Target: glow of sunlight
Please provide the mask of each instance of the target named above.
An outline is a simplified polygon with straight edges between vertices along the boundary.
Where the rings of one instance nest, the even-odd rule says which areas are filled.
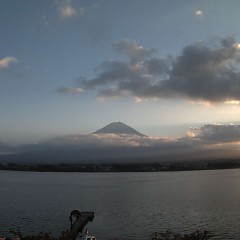
[[[236,49],[240,49],[240,43],[235,43],[234,46]]]
[[[230,101],[225,101],[224,104],[231,105],[239,105],[240,103],[240,101],[236,100],[228,100]]]

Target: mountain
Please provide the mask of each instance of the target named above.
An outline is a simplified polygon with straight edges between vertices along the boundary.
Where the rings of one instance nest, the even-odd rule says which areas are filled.
[[[141,147],[135,147],[135,140],[138,144],[137,139],[143,143],[145,140],[145,135],[125,124],[120,122],[113,122],[93,133],[89,135],[82,135],[64,136],[57,138],[48,141],[33,145],[20,146],[12,149],[11,154],[5,154],[9,152],[0,152],[0,163],[14,163],[31,165],[42,164],[74,163],[84,163],[88,164],[93,163],[104,163],[136,161],[140,162],[145,160],[148,161],[149,148],[144,145]],[[114,134],[119,135],[119,137],[108,135],[103,134]],[[155,158],[151,156],[150,159]],[[130,135],[130,141],[128,138]],[[0,151],[1,149],[1,143],[0,145]]]
[[[134,135],[142,137],[145,137],[145,135],[137,131],[131,127],[121,122],[113,122],[100,129],[93,133],[91,134],[114,134],[119,135],[123,134],[130,135]]]

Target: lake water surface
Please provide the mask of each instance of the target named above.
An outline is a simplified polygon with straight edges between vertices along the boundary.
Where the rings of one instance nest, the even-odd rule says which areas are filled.
[[[95,215],[94,221],[88,224],[89,232],[94,234],[98,240],[118,238],[127,240],[134,239],[147,240],[154,231],[163,231],[167,229],[171,229],[177,232],[187,232],[198,229],[206,229],[212,231],[217,235],[214,239],[240,239],[240,170],[230,170],[175,172],[141,173],[44,173],[0,171],[0,234],[4,235],[9,228],[20,228],[25,234],[46,231],[59,235],[62,230],[66,230],[70,225],[68,217],[72,209],[83,211],[94,211]]]

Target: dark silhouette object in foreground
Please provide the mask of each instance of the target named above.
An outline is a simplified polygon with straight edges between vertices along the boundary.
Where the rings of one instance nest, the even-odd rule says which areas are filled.
[[[29,235],[25,236],[19,231],[21,230],[11,230],[10,232],[16,236],[13,238],[1,238],[0,236],[0,239],[5,240],[75,240],[78,236],[80,232],[82,238],[82,231],[89,221],[93,221],[94,217],[94,212],[81,212],[77,210],[73,210],[70,214],[69,218],[71,225],[70,229],[66,230],[68,231],[63,231],[59,237],[52,237],[50,233],[46,233],[40,232],[39,234],[35,235]],[[86,229],[86,236],[84,236],[84,240],[95,240],[97,239],[93,236],[88,236],[88,232]]]
[[[86,226],[89,221],[93,221],[94,217],[94,212],[81,212],[77,210],[73,210],[70,214],[70,215],[69,219],[71,223],[71,227],[70,231],[66,234],[67,239],[75,240],[77,236],[78,236],[80,232],[82,236],[82,234],[83,228]]]

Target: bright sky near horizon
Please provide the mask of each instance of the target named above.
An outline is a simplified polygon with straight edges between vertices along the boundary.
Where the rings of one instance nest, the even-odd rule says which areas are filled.
[[[11,143],[34,143],[58,136],[70,134],[87,134],[93,132],[111,122],[120,121],[149,136],[183,136],[188,128],[213,123],[239,123],[240,109],[239,103],[240,97],[239,51],[240,33],[239,29],[240,15],[240,1],[236,0],[225,1],[221,0],[115,0],[0,0],[0,109],[1,113],[0,128],[0,142]]]

